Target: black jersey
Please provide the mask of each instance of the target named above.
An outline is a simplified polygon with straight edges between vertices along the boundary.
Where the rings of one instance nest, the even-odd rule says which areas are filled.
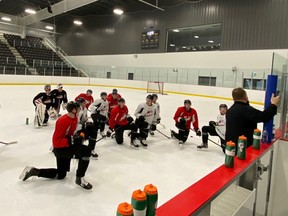
[[[36,106],[37,103],[41,102],[46,105],[46,109],[49,109],[52,105],[54,103],[54,99],[52,95],[52,94],[47,95],[45,92],[42,92],[40,93],[36,96],[35,96],[33,100],[33,104]]]
[[[62,92],[58,91],[58,89],[55,89],[51,91],[51,95],[54,96],[52,97],[56,99],[56,104],[58,100],[59,105],[60,104],[63,102],[66,103],[68,102],[67,95],[66,91],[64,90],[60,91]]]

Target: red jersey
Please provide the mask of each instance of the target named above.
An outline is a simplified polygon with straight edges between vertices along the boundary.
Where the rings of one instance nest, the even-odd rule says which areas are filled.
[[[121,108],[118,106],[114,107],[111,112],[109,122],[110,128],[114,128],[116,124],[117,125],[127,125],[128,123],[127,117],[129,117],[128,113],[128,109],[126,105],[125,104],[123,108]]]
[[[184,118],[186,121],[186,126],[187,130],[190,130],[191,126],[191,122],[192,123],[195,130],[197,130],[199,129],[198,122],[198,116],[196,110],[192,108],[189,108],[191,109],[187,111],[185,107],[183,106],[184,107],[179,107],[176,112],[174,116],[174,119],[176,123],[179,122],[179,118]]]
[[[88,96],[87,94],[83,93],[82,93],[76,97],[75,100],[76,102],[80,97],[81,99],[81,97],[85,99],[87,104],[86,105],[86,109],[87,107],[87,110],[91,103],[92,104],[94,101],[94,99],[92,95]]]
[[[78,122],[78,118],[76,117],[72,119],[66,114],[62,116],[56,121],[55,130],[52,139],[54,149],[55,148],[62,148],[69,147],[68,141],[68,137],[69,137],[72,135],[74,135],[74,133],[77,127]]]
[[[116,98],[113,97],[112,93],[111,93],[107,96],[107,100],[109,105],[109,111],[111,114],[111,110],[118,105],[118,99],[121,98],[121,95],[119,94],[118,93]]]

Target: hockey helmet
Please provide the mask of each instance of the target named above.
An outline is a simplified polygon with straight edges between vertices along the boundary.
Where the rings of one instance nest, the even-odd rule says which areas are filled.
[[[79,97],[81,98],[78,98],[76,102],[78,102],[80,104],[84,102],[86,102],[86,101],[83,97]]]
[[[57,85],[57,89],[62,88],[63,88],[63,85],[61,83]]]
[[[66,108],[68,112],[72,112],[74,108],[75,109],[78,110],[76,109],[80,108],[80,104],[79,103],[74,101],[70,101],[69,103],[68,101]]]
[[[117,95],[118,94],[118,90],[117,89],[113,89],[112,92],[112,94]]]
[[[51,85],[48,84],[44,86],[44,90],[46,91],[47,90],[51,90]]]
[[[152,94],[153,98],[158,98],[158,95],[156,94]]]
[[[123,98],[119,98],[118,101],[119,102],[125,103],[125,99]]]
[[[189,104],[191,105],[191,103],[192,105],[191,100],[187,99],[185,100],[184,101],[184,105]]]
[[[146,99],[154,100],[153,99],[153,95],[149,94],[150,95],[147,95]]]
[[[89,89],[85,92],[88,93],[92,94],[94,92],[90,89]]]
[[[224,108],[228,109],[228,106],[225,104],[220,104],[219,106],[219,110],[220,108]]]
[[[107,95],[107,93],[105,92],[101,92],[100,97],[108,96]]]

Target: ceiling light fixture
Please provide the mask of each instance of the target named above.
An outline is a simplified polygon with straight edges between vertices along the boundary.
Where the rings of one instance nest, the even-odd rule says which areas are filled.
[[[114,13],[118,15],[122,15],[123,14],[123,10],[122,10],[118,8],[117,8],[113,10]]]
[[[210,43],[214,43],[214,41],[212,40],[207,41]]]
[[[175,47],[175,44],[170,44],[171,47]]]
[[[194,38],[199,38],[199,36],[194,36]]]
[[[32,9],[25,9],[25,12],[31,14],[36,14],[36,11]]]
[[[185,49],[188,47],[184,46],[181,48]]]
[[[51,26],[46,26],[45,28],[49,30],[53,30],[54,28]]]
[[[74,20],[73,23],[77,25],[82,25],[83,23],[82,22],[78,20]]]
[[[7,17],[3,17],[1,19],[4,21],[6,21],[10,22],[11,20],[11,18]]]
[[[173,29],[173,32],[177,32],[177,33],[181,31],[178,29]]]

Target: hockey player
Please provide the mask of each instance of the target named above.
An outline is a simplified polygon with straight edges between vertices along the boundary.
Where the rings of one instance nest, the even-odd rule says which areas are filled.
[[[219,112],[220,112],[217,117],[217,122],[213,121],[211,121],[209,122],[209,126],[203,126],[202,129],[202,144],[197,146],[197,148],[208,148],[208,140],[209,134],[212,136],[217,136],[220,138],[221,142],[222,150],[226,149],[225,148],[225,140],[226,122],[226,113],[228,108],[226,104],[220,104],[219,108]]]
[[[44,88],[45,92],[42,92],[35,96],[33,100],[33,104],[35,105],[36,109],[36,120],[35,125],[36,123],[38,124],[34,126],[38,126],[47,125],[49,118],[49,111],[53,104],[53,97],[51,94],[51,86],[49,85],[45,85]],[[39,105],[41,106],[42,104],[46,106],[45,109],[44,119],[42,119],[42,113],[40,113],[38,109],[40,109],[39,106]]]
[[[130,133],[131,141],[131,146],[137,148],[139,148],[139,144],[135,143],[137,135],[137,128],[134,122],[132,117],[128,114],[128,109],[126,105],[125,104],[125,100],[124,98],[120,98],[119,100],[118,98],[118,105],[112,109],[110,116],[109,125],[109,129],[107,132],[107,137],[110,137],[114,130],[115,134],[115,138],[118,145],[123,143],[123,134],[125,130],[131,130],[131,135]]]
[[[139,127],[140,132],[138,137],[142,146],[145,148],[149,147],[146,141],[146,140],[148,136],[149,130],[155,131],[156,129],[156,125],[157,119],[156,110],[157,108],[155,104],[153,104],[153,97],[151,94],[146,97],[146,103],[143,103],[139,104],[136,110],[134,115],[136,116],[136,125],[138,129]]]
[[[91,149],[87,146],[83,145],[83,137],[79,134],[75,134],[76,129],[78,124],[78,117],[80,110],[80,106],[78,102],[70,101],[67,105],[67,109],[68,113],[59,118],[56,122],[55,129],[52,140],[54,149],[53,151],[56,158],[57,168],[41,169],[36,168],[27,166],[23,171],[19,178],[24,181],[33,176],[55,179],[64,179],[66,175],[70,170],[70,162],[72,157],[79,159],[78,164],[78,168],[76,172],[76,179],[75,183],[85,189],[92,189],[92,185],[85,181],[84,177],[89,164],[89,160],[91,155]]]
[[[153,104],[157,105],[156,106],[156,117],[157,115],[156,119],[157,117],[156,123],[159,124],[160,124],[161,119],[160,114],[160,105],[157,101],[158,99],[158,95],[156,94],[152,94],[153,98]],[[150,135],[154,135],[154,131],[150,130]]]
[[[77,132],[79,135],[82,131],[85,135],[85,140],[89,139],[88,140],[89,144],[88,145],[91,149],[92,150],[91,155],[93,158],[98,159],[98,155],[94,149],[95,149],[97,134],[97,129],[94,125],[93,122],[89,122],[88,120],[86,104],[87,104],[86,100],[84,98],[80,97],[76,102],[78,102],[80,105],[80,111],[78,117],[78,121]]]
[[[93,93],[91,89],[88,89],[86,92],[86,94],[84,93],[79,94],[75,99],[76,102],[79,98],[84,98],[86,101],[86,106],[87,110],[88,108],[94,101],[94,97],[93,99],[92,93]]]
[[[119,95],[117,89],[113,89],[112,93],[109,94],[107,98],[107,100],[109,104],[109,114],[110,114],[112,109],[118,105],[118,99],[122,98],[121,97],[120,93]]]
[[[171,130],[171,135],[172,139],[174,137],[178,139],[179,141],[179,145],[182,145],[187,141],[190,130],[191,124],[192,123],[197,136],[201,136],[201,131],[199,130],[198,123],[198,117],[197,113],[195,109],[191,108],[191,101],[189,100],[185,100],[184,102],[184,106],[178,108],[174,116],[175,124],[178,129],[179,129],[179,133],[174,132],[176,131]]]
[[[108,118],[108,109],[109,107],[107,99],[107,94],[106,92],[102,92],[100,95],[101,98],[96,100],[96,101],[91,104],[88,109],[88,121],[90,122],[94,121],[93,122],[97,132],[99,128],[100,130],[100,135],[103,137],[107,136],[104,134],[105,124]]]
[[[51,93],[51,94],[55,99],[53,107],[54,107],[59,117],[60,108],[61,104],[62,104],[62,109],[65,110],[66,108],[67,103],[68,99],[67,98],[67,94],[65,90],[63,90],[63,86],[62,84],[58,84],[57,87],[57,89],[54,89]],[[63,102],[63,105],[62,103]]]

